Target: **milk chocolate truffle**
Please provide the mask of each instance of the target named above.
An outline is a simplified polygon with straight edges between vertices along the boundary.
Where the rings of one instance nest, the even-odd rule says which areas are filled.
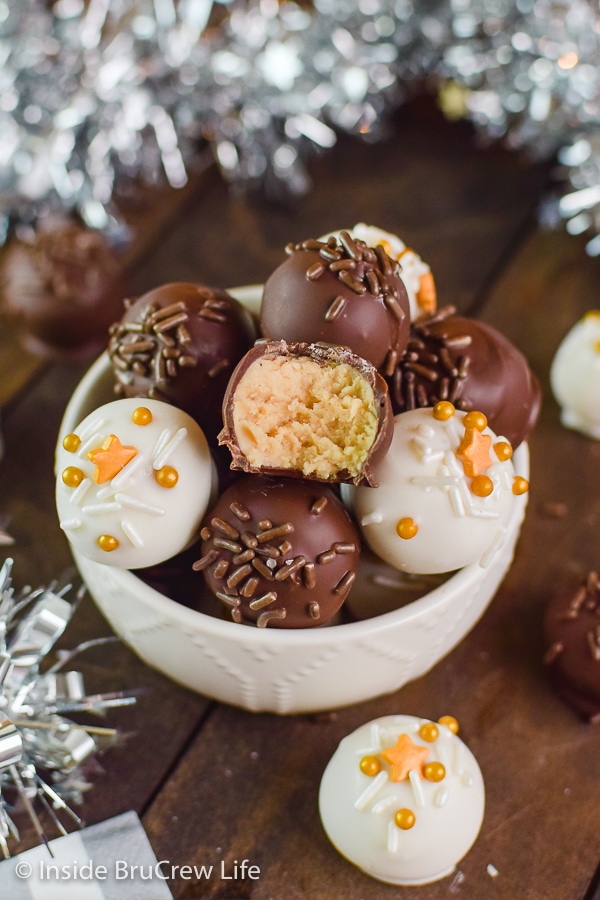
[[[600,584],[597,572],[592,572],[576,587],[566,587],[555,596],[547,608],[544,620],[544,631],[547,647],[544,659],[557,692],[563,699],[585,719],[600,724]]]
[[[264,337],[292,342],[321,342],[346,346],[386,374],[391,374],[408,341],[410,321],[408,294],[399,274],[398,263],[390,258],[381,245],[371,248],[343,231],[338,240],[334,235],[325,241],[309,240],[287,246],[288,259],[275,270],[265,284],[261,309],[260,327]]]
[[[22,342],[30,351],[47,356],[71,355],[105,345],[108,327],[121,314],[126,288],[122,266],[102,235],[75,222],[59,220],[30,236],[14,240],[7,248],[0,275],[3,308],[14,319],[22,330]]]
[[[224,492],[206,518],[202,531],[202,556],[194,565],[194,569],[203,571],[207,585],[229,612],[233,621],[252,623],[259,627],[298,628],[322,625],[332,618],[345,600],[353,584],[360,550],[359,535],[346,509],[330,488],[311,482],[260,476],[245,476]]]
[[[393,420],[386,383],[371,364],[344,348],[310,344],[275,341],[257,344],[240,362],[231,378],[223,404],[224,427],[218,441],[230,448],[233,457],[232,468],[255,473],[302,477],[324,481],[377,485],[373,472],[374,464],[385,455],[392,438]]]
[[[184,410],[200,424],[209,439],[214,438],[222,425],[221,405],[229,378],[239,360],[253,343],[255,331],[250,315],[238,302],[224,291],[192,283],[170,283],[156,288],[129,304],[121,320],[112,326],[108,349],[115,377],[115,393],[117,397],[148,397],[168,402]]]
[[[476,320],[455,315],[455,307],[447,306],[435,313],[421,317],[414,322],[408,347],[389,382],[393,409],[397,413],[419,407],[433,407],[440,400],[447,400],[463,411],[477,409],[485,413],[491,428],[497,435],[505,437],[515,449],[526,438],[537,420],[540,408],[540,386],[522,353],[502,334],[490,326]]]

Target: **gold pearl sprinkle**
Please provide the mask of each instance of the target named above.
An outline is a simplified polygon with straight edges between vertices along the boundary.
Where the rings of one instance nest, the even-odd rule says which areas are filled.
[[[397,522],[396,531],[399,537],[405,540],[411,539],[415,537],[418,531],[418,526],[411,517],[404,517]]]
[[[446,774],[445,766],[440,762],[436,761],[426,764],[423,771],[425,779],[431,782],[439,782],[443,780]]]
[[[397,827],[403,830],[408,830],[415,826],[416,818],[414,812],[407,808],[401,808],[395,812],[394,820]]]
[[[81,444],[81,440],[78,435],[74,433],[69,433],[71,434],[66,435],[62,443],[65,450],[70,453],[75,453]]]
[[[81,483],[85,476],[83,471],[79,468],[74,466],[68,466],[62,473],[62,480],[67,487],[75,488]]]
[[[527,480],[520,476],[515,476],[513,481],[512,490],[513,494],[518,496],[523,494],[527,492],[529,488],[529,484]]]
[[[459,724],[456,718],[450,715],[444,715],[438,719],[438,723],[447,727],[452,733],[456,735],[459,730]]]
[[[360,761],[360,770],[366,775],[370,777],[376,776],[381,771],[381,762],[376,756],[370,755],[366,755]]]
[[[509,460],[513,454],[513,450],[511,444],[506,441],[499,441],[494,445],[494,449],[498,460],[503,461]]]
[[[152,413],[148,408],[144,407],[137,407],[133,412],[131,417],[134,424],[140,426],[145,426],[151,423],[153,419]]]
[[[474,428],[479,431],[483,431],[487,425],[487,417],[480,411],[473,410],[464,417],[463,423],[465,428]]]
[[[420,737],[427,742],[431,743],[437,740],[439,736],[439,730],[436,724],[432,722],[425,722],[421,727],[419,731]]]
[[[157,482],[161,487],[169,489],[175,487],[179,479],[179,473],[174,467],[166,465],[155,472],[155,478]]]
[[[433,417],[437,420],[446,421],[452,417],[455,413],[455,406],[449,401],[438,401],[433,408]]]
[[[100,549],[106,552],[111,552],[117,549],[119,545],[118,539],[111,535],[100,535],[97,540],[98,545]]]
[[[479,497],[487,497],[493,492],[494,486],[491,478],[485,475],[478,475],[473,478],[471,484],[471,489],[472,493]]]

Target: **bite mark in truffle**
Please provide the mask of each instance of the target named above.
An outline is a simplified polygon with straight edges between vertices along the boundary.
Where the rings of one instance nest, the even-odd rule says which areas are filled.
[[[223,405],[224,426],[218,441],[229,447],[233,457],[232,468],[256,473],[279,474],[325,481],[375,485],[372,470],[373,461],[385,453],[391,440],[392,426],[391,408],[385,383],[372,366],[345,348],[303,344],[289,344],[281,341],[257,344],[242,360],[231,378]]]

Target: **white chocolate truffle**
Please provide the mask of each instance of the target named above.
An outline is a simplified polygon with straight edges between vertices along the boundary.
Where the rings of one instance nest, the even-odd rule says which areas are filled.
[[[432,408],[421,408],[395,416],[393,441],[387,454],[373,469],[380,488],[349,488],[342,494],[350,504],[367,543],[376,555],[397,569],[416,574],[434,574],[451,571],[477,561],[485,568],[506,540],[506,527],[519,496],[527,491],[527,481],[515,475],[510,442],[496,436],[487,425],[486,416],[476,411],[467,413],[457,410],[446,400]]]
[[[180,409],[161,401],[132,398],[114,401],[98,408],[83,420],[74,433],[60,436],[56,464],[57,480],[56,499],[60,525],[74,548],[86,557],[120,568],[140,568],[160,563],[184,549],[194,539],[210,499],[213,477],[213,464],[204,434],[195,421]]]
[[[370,247],[374,247],[381,243],[389,256],[400,263],[400,276],[406,288],[409,300],[411,320],[417,318],[424,313],[430,313],[436,310],[437,301],[435,284],[430,267],[415,251],[405,245],[399,237],[380,228],[363,223],[359,223],[347,230],[356,238],[363,241]],[[339,236],[339,232],[332,232],[335,236]]]
[[[324,772],[319,793],[320,814],[324,829],[336,849],[352,863],[374,878],[395,885],[417,885],[430,883],[449,875],[476,840],[483,820],[485,800],[483,777],[475,757],[455,733],[457,722],[450,716],[437,723],[412,716],[390,715],[366,723],[342,740]]]
[[[550,372],[550,381],[554,396],[561,407],[561,422],[565,427],[579,431],[592,438],[600,439],[600,311],[590,311],[566,334],[554,357]]]

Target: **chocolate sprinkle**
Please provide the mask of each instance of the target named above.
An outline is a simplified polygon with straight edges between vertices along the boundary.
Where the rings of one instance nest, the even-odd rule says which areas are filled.
[[[328,488],[322,488],[317,495],[308,483],[252,476],[233,483],[221,497],[207,518],[211,525],[203,528],[202,556],[192,567],[197,571],[203,571],[208,587],[230,609],[238,610],[240,621],[263,627],[308,627],[326,622],[336,613],[354,581],[354,571],[360,550],[359,536],[347,512],[335,494]],[[329,563],[324,571],[319,572],[316,563]],[[310,590],[315,600],[305,599],[304,590]],[[242,520],[246,529],[240,534],[236,526]],[[269,616],[259,613],[264,607]]]

